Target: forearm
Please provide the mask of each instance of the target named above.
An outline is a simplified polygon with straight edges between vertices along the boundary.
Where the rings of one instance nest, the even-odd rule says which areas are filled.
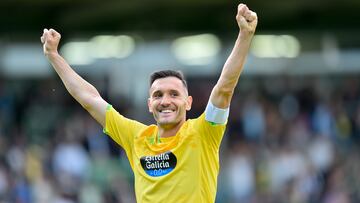
[[[224,65],[219,79],[213,90],[211,97],[213,104],[220,108],[226,108],[230,105],[230,101],[232,97],[233,93],[243,69],[251,42],[252,36],[253,34],[248,33],[244,34],[240,32],[237,38],[233,49],[231,53],[226,61]]]
[[[233,92],[233,91],[236,86],[244,65],[246,61],[246,59],[251,42],[252,36],[247,35],[243,35],[239,33],[233,49],[231,53],[226,61],[222,70],[221,75],[217,84],[222,91],[227,92]]]
[[[60,40],[61,36],[58,32],[53,29],[44,29],[43,34],[40,39],[43,45],[43,50],[46,57],[47,57],[54,69],[61,79],[67,90],[95,119],[97,121],[103,126],[105,126],[105,122],[106,106],[109,104],[104,100],[102,99],[96,88],[86,81],[73,70],[65,60],[63,57],[58,54],[58,47]]]
[[[87,110],[90,106],[90,102],[92,97],[95,97],[100,96],[98,92],[94,86],[93,86],[85,80],[74,71],[64,59],[64,58],[57,53],[51,53],[53,54],[48,54],[47,57],[52,65],[54,69],[61,79],[67,90],[71,95],[74,98]]]

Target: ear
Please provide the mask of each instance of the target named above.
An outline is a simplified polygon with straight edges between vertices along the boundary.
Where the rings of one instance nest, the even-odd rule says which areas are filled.
[[[150,113],[154,113],[153,112],[151,108],[151,100],[149,97],[147,101],[148,107],[148,109]]]
[[[186,104],[187,102],[186,106],[186,110],[189,111],[190,110],[192,106],[192,102],[193,100],[192,96],[188,96],[187,99],[187,101]]]

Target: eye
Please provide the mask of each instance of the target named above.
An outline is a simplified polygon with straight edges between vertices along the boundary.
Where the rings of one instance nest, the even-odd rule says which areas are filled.
[[[163,95],[159,92],[155,92],[152,97],[156,99],[159,98],[163,97],[161,96]]]
[[[180,95],[176,92],[171,92],[170,95],[172,97],[176,97]]]

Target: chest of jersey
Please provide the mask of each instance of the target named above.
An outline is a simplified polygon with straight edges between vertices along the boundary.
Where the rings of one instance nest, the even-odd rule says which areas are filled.
[[[194,192],[199,193],[200,188],[198,184],[195,184],[201,182],[201,173],[203,165],[201,154],[201,141],[196,131],[187,128],[187,126],[183,126],[179,132],[174,136],[170,138],[162,139],[161,142],[151,142],[152,137],[156,136],[156,129],[147,129],[134,143],[134,153],[133,155],[136,190],[142,191],[141,196],[136,199],[143,199],[143,202],[147,202],[147,198],[154,200],[156,198],[156,202],[170,202],[173,197],[175,202],[179,202],[178,198],[182,198],[187,201],[192,198],[191,196]],[[164,194],[159,196],[153,198],[153,194]],[[199,202],[198,200],[194,200],[194,202]]]

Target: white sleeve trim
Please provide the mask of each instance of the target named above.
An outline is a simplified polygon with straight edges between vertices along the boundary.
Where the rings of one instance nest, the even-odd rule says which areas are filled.
[[[225,124],[227,121],[229,114],[229,107],[225,109],[223,109],[216,107],[209,101],[205,110],[205,120],[211,122],[218,124]]]

